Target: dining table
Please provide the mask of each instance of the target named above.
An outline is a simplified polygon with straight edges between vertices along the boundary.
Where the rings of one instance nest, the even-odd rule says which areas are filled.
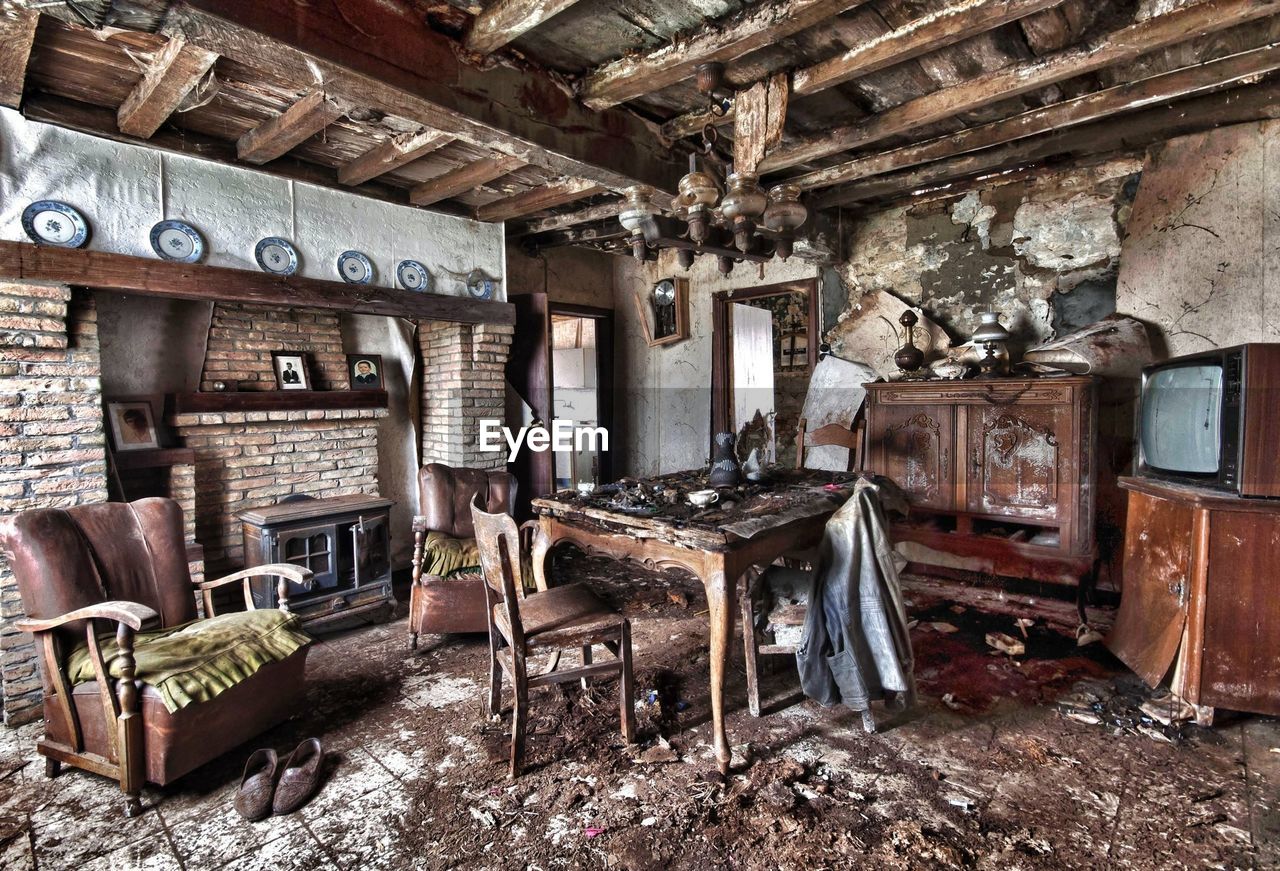
[[[705,589],[708,607],[710,689],[714,750],[720,773],[729,773],[731,751],[725,725],[724,684],[733,633],[739,580],[753,567],[765,567],[787,554],[814,548],[820,540],[827,521],[852,493],[856,474],[795,469],[772,470],[761,480],[715,489],[714,503],[700,507],[691,502],[688,494],[708,490],[706,471],[674,473],[646,479],[625,479],[587,491],[565,490],[531,500],[537,523],[531,549],[533,576],[539,591],[548,590],[549,560],[555,547],[570,543],[588,554],[638,562],[653,569],[682,568],[698,578]]]

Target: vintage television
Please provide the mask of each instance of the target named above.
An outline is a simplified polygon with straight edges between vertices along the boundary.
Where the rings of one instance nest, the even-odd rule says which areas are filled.
[[[1140,476],[1218,489],[1252,497],[1280,497],[1280,343],[1254,343],[1178,357],[1143,369],[1137,427],[1135,473]]]

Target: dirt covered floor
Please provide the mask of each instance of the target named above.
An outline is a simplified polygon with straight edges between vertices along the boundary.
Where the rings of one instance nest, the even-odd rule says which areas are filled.
[[[1097,644],[1086,648],[1040,624],[1027,627],[1024,656],[992,652],[983,639],[992,630],[1022,638],[1015,621],[916,595],[913,609],[920,704],[908,713],[877,712],[881,731],[866,736],[857,715],[797,698],[794,663],[781,659],[765,674],[766,714],[757,720],[747,713],[740,655],[735,661],[727,694],[736,768],[726,780],[715,773],[710,745],[704,602],[700,589],[677,573],[616,580],[616,564],[568,557],[560,571],[589,578],[633,618],[641,743],[624,748],[618,733],[616,682],[602,682],[585,696],[574,685],[533,691],[527,774],[512,784],[506,779],[507,725],[485,719],[486,643],[482,638],[425,637],[420,651],[409,653],[404,619],[324,637],[311,654],[308,712],[255,742],[286,754],[303,736],[318,735],[331,753],[327,783],[309,805],[293,816],[246,824],[231,807],[248,746],[162,790],[148,788],[142,817],[126,821],[113,783],[75,770],[48,781],[33,750],[38,726],[0,731],[0,868],[270,868],[912,868],[1280,868],[1280,722],[1222,714],[1215,729],[1165,725],[1150,713],[1149,693]]]

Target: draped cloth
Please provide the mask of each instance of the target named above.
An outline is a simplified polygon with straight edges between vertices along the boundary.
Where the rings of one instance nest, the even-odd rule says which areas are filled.
[[[913,672],[913,657],[905,610],[884,507],[906,508],[898,488],[885,478],[859,478],[852,497],[828,520],[809,589],[807,615],[796,661],[804,693],[826,707],[841,703],[856,711],[867,711],[871,701],[892,699],[904,707],[914,704],[916,690]]]

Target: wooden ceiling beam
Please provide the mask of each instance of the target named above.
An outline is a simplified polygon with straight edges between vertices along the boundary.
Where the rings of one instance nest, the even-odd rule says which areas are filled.
[[[1280,45],[1272,45],[1117,86],[935,139],[864,157],[788,179],[792,183],[809,190],[847,183],[1070,127],[1102,120],[1114,116],[1223,88],[1280,69]]]
[[[183,34],[191,42],[258,72],[268,81],[304,86],[311,82],[357,106],[401,117],[490,151],[510,155],[554,174],[590,179],[613,190],[644,183],[670,194],[683,172],[682,163],[660,143],[655,126],[626,111],[592,112],[573,99],[558,80],[540,70],[502,65],[481,69],[459,57],[455,41],[422,25],[409,4],[371,3],[361,5],[360,28],[353,28],[330,3],[298,3],[293,0],[191,0],[174,4],[166,17],[165,31]]]
[[[482,54],[488,54],[502,47],[550,18],[575,4],[579,0],[490,0],[483,12],[473,20],[465,36],[464,44],[468,50]]]
[[[494,222],[510,220],[588,197],[604,191],[603,187],[589,180],[568,178],[556,180],[513,196],[480,206],[476,210],[476,219],[485,222]]]
[[[6,7],[0,10],[0,106],[18,109],[23,94],[28,61],[35,38],[39,14],[31,9]]]
[[[792,73],[791,97],[804,97],[848,81],[894,66],[1061,4],[1065,0],[954,0],[950,5],[887,32],[883,36],[857,45],[831,58]],[[735,110],[731,109],[726,115],[718,116],[708,111],[692,112],[666,122],[662,129],[663,135],[672,140],[699,133],[708,123],[722,125],[731,122]]]
[[[893,199],[958,180],[1014,171],[1052,159],[1068,156],[1075,158],[1116,153],[1132,153],[1162,141],[1221,126],[1280,118],[1280,84],[1267,83],[1214,93],[1131,114],[1121,123],[1107,120],[1015,142],[833,189],[815,199],[814,207],[826,208],[874,200]]]
[[[779,40],[820,23],[844,11],[862,5],[867,0],[765,0],[747,7],[726,21],[712,23],[694,33],[678,37],[668,44],[647,54],[623,57],[596,68],[580,82],[579,95],[588,107],[599,110],[645,95],[692,77],[696,66],[708,62],[724,62],[775,43]]]
[[[347,113],[349,107],[327,95],[324,90],[314,88],[279,115],[244,133],[237,142],[237,152],[239,159],[252,164],[264,164],[283,155]]]
[[[1043,87],[1137,58],[1141,55],[1258,19],[1280,13],[1280,0],[1201,0],[1201,2],[1153,17],[1111,33],[1093,44],[1072,48],[1038,60],[1016,64],[918,98],[857,123],[810,136],[779,148],[761,162],[761,173],[774,172],[877,142],[996,102],[1025,94]]]
[[[521,159],[505,155],[494,155],[457,168],[422,183],[411,189],[409,199],[414,205],[425,206],[454,197],[483,185],[526,165]]]
[[[174,113],[187,94],[200,83],[218,58],[216,54],[186,43],[181,37],[172,37],[149,62],[142,78],[119,107],[117,121],[120,130],[129,135],[147,139]]]
[[[587,223],[615,218],[627,209],[627,201],[624,197],[614,200],[594,205],[572,212],[531,220],[522,225],[508,228],[508,238],[551,232]]]
[[[338,181],[345,185],[358,185],[399,168],[454,141],[454,136],[431,129],[397,135],[341,166],[338,171]]]

